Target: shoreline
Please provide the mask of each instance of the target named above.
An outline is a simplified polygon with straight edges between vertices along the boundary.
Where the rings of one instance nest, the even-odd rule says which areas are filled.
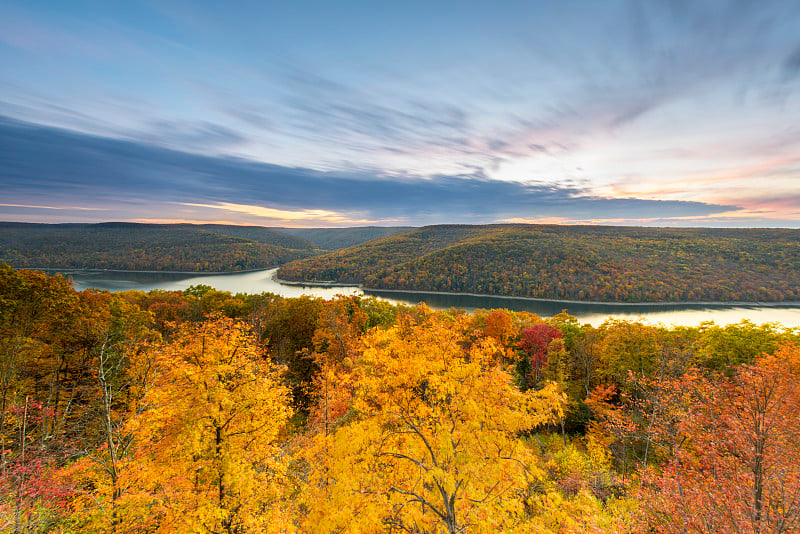
[[[112,269],[82,268],[40,268],[22,267],[18,268],[14,267],[16,269],[35,270],[47,272],[55,272],[61,274],[84,273],[103,273],[107,272],[120,273],[136,273],[159,274],[182,274],[203,276],[206,275],[217,275],[238,274],[270,270],[278,268],[280,266],[273,266],[269,267],[234,271],[175,271],[153,270],[134,270]]]
[[[277,270],[272,279],[281,284],[293,286],[322,287],[356,287],[365,292],[376,292],[416,294],[451,296],[465,296],[472,297],[530,301],[535,302],[573,304],[623,306],[696,306],[737,307],[782,307],[789,308],[800,307],[800,301],[769,302],[765,301],[676,301],[642,302],[595,301],[587,300],[551,299],[543,298],[473,293],[467,292],[454,292],[402,289],[382,289],[365,287],[362,283],[351,283],[308,281],[289,281],[278,278]]]
[[[738,307],[751,307],[792,308],[800,307],[800,301],[769,302],[765,301],[671,301],[649,302],[629,302],[553,299],[507,295],[486,294],[466,292],[453,292],[405,289],[385,289],[365,287],[362,283],[344,283],[333,281],[291,281],[282,279],[277,275],[279,266],[237,271],[229,271],[215,272],[209,271],[172,271],[75,268],[64,269],[58,268],[33,268],[23,267],[19,269],[37,270],[60,273],[66,275],[73,273],[102,273],[107,272],[130,273],[165,274],[182,274],[199,276],[241,274],[263,271],[275,270],[270,279],[282,285],[297,287],[316,287],[323,288],[354,287],[364,292],[376,292],[450,296],[460,296],[484,298],[579,305],[600,305],[626,307],[683,306]]]
[[[333,281],[316,281],[312,282],[304,281],[290,281],[279,278],[276,270],[271,279],[280,284],[285,285],[299,287],[318,287],[322,288],[345,287],[356,287],[361,290],[370,290],[359,283],[344,283]]]
[[[800,301],[767,302],[763,301],[676,301],[642,302],[597,301],[554,299],[473,293],[459,292],[450,292],[419,290],[405,290],[368,288],[358,285],[364,291],[398,293],[416,293],[447,296],[452,295],[468,296],[473,297],[521,300],[541,302],[572,304],[627,306],[663,306],[667,305],[685,306],[689,305],[706,306],[742,307],[746,306],[763,307],[785,307],[789,308],[800,307]]]

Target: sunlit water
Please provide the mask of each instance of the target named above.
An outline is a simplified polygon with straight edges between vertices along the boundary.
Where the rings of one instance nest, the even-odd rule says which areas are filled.
[[[328,299],[340,294],[347,295],[359,295],[364,293],[357,286],[341,287],[325,287],[297,286],[280,283],[272,279],[278,268],[273,269],[235,273],[213,274],[201,274],[115,271],[61,271],[73,280],[73,287],[77,290],[92,288],[113,291],[135,290],[148,291],[155,289],[170,290],[184,290],[194,285],[207,285],[219,290],[234,293],[247,293],[256,294],[264,292],[272,293],[285,297],[297,297],[308,295]]]
[[[396,303],[415,304],[423,302],[435,309],[457,308],[472,311],[478,308],[505,308],[517,311],[528,311],[544,317],[555,315],[564,309],[583,323],[598,325],[610,317],[643,321],[652,324],[695,326],[705,321],[713,321],[717,324],[729,324],[748,319],[756,323],[777,322],[789,327],[800,327],[800,305],[754,305],[750,306],[698,305],[631,305],[576,303],[540,300],[529,300],[510,297],[498,297],[410,292],[363,291],[356,286],[334,287],[300,286],[283,284],[273,279],[277,269],[240,273],[204,274],[104,271],[62,271],[72,279],[76,290],[91,288],[113,291],[134,290],[148,291],[153,289],[183,290],[193,285],[203,284],[234,293],[256,293],[269,292],[286,297],[313,296],[327,299],[339,295],[374,295]]]

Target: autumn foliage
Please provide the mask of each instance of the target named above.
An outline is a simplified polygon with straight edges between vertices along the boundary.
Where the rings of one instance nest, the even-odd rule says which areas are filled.
[[[329,532],[356,526],[361,530],[453,532],[510,530],[525,521],[524,507],[529,484],[538,476],[531,449],[518,439],[519,432],[532,430],[555,419],[561,408],[560,393],[552,386],[536,392],[523,393],[514,387],[511,375],[494,361],[494,348],[489,340],[470,345],[467,340],[468,322],[465,317],[447,318],[429,314],[420,321],[404,321],[390,329],[377,331],[365,337],[361,356],[354,362],[351,376],[353,393],[348,416],[329,434],[309,435],[309,484],[304,490],[304,501],[309,512],[303,523],[310,532],[315,527]]]
[[[374,240],[321,256],[310,257],[282,266],[278,273],[286,280],[330,280],[364,284],[366,288],[458,292],[554,299],[631,302],[698,301],[788,301],[800,299],[800,230],[789,229],[653,228],[504,224],[487,225],[446,225],[428,226]]]
[[[698,376],[686,376],[683,389],[689,397],[689,412],[678,428],[684,444],[662,472],[647,478],[646,498],[653,503],[652,521],[663,532],[793,532],[800,528],[800,441],[797,436],[800,419],[800,348],[786,345],[774,354],[738,368],[733,376],[712,381]]]
[[[89,224],[43,224],[0,222],[0,260],[19,267],[74,269],[107,269],[175,271],[236,271],[268,268],[278,264],[314,254],[317,247],[308,241],[270,228],[224,225],[111,223]]]
[[[548,319],[507,310],[441,311],[392,305],[374,298],[286,299],[273,295],[236,295],[198,286],[183,292],[74,292],[62,278],[1,266],[0,281],[0,532],[360,532],[468,533],[515,532],[796,532],[800,515],[800,452],[796,430],[800,424],[800,341],[796,329],[748,323],[668,328],[612,319],[595,329],[564,313]]]
[[[537,384],[542,380],[544,370],[548,357],[548,351],[551,347],[551,343],[555,340],[563,337],[562,333],[554,327],[544,323],[538,323],[526,328],[521,331],[521,338],[517,345],[520,350],[524,353],[525,361],[525,367],[527,370],[525,378],[528,385],[533,386]]]

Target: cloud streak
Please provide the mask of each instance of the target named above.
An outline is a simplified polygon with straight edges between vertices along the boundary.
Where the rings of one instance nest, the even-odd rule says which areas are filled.
[[[45,210],[57,202],[77,206],[114,206],[116,218],[163,218],[165,210],[177,219],[229,218],[254,222],[301,221],[328,224],[362,221],[430,222],[514,220],[615,221],[708,221],[752,225],[796,218],[799,187],[800,42],[796,33],[800,4],[792,0],[637,1],[471,4],[467,7],[449,0],[421,5],[333,4],[311,0],[304,10],[290,4],[248,6],[248,10],[179,2],[134,4],[6,3],[0,10],[0,114],[46,127],[0,119],[0,171],[8,200],[5,217],[80,217],[78,210]],[[772,202],[758,183],[764,179],[783,202]]]
[[[558,217],[567,219],[661,217],[700,217],[736,209],[732,206],[695,202],[644,200],[632,198],[599,198],[576,186],[569,187],[490,180],[479,173],[464,175],[437,175],[424,178],[379,176],[361,172],[325,172],[273,165],[232,158],[202,156],[166,149],[139,142],[108,139],[0,118],[0,183],[9,205],[50,206],[62,203],[93,209],[115,209],[119,214],[149,206],[152,211],[171,212],[176,219],[218,219],[221,210],[233,220],[268,223],[272,221],[315,221],[318,225],[386,224],[423,224],[449,222],[485,223],[514,218]]]
[[[254,205],[238,204],[227,202],[205,204],[195,203],[180,203],[185,206],[212,209],[237,214],[242,214],[272,221],[284,225],[295,226],[299,225],[304,226],[311,224],[326,226],[331,225],[369,225],[387,221],[354,218],[352,215],[334,211],[317,209],[311,210],[284,210]]]
[[[78,211],[107,211],[101,208],[92,208],[76,206],[46,206],[38,205],[18,204],[14,204],[0,203],[0,207],[13,208],[21,208],[43,210],[71,210]]]

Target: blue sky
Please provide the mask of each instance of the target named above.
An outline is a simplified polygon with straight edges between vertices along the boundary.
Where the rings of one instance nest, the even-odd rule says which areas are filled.
[[[415,225],[434,223],[546,222],[683,226],[800,226],[800,3],[794,1],[376,2],[4,2],[0,4],[0,219],[45,222],[102,221],[208,221],[281,226]]]

